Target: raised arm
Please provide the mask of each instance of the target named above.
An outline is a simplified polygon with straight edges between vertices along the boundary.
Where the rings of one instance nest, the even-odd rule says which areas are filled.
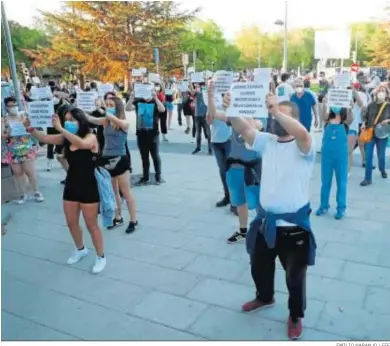
[[[64,141],[64,137],[62,134],[52,135],[48,135],[45,133],[36,129],[31,127],[30,120],[27,118],[25,118],[23,123],[27,131],[35,138],[41,143],[47,144],[58,145],[62,145]]]
[[[129,128],[129,121],[126,119],[120,119],[117,117],[111,114],[107,113],[106,119],[118,127],[123,131],[127,132]],[[105,120],[104,118],[103,120]]]

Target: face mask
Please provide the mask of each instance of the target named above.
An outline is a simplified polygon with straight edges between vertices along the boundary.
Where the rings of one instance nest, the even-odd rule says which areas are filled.
[[[77,123],[69,121],[65,121],[65,130],[73,134],[75,134],[77,133],[79,128]]]
[[[116,115],[116,108],[112,107],[113,108],[107,108],[107,112],[113,115]]]
[[[303,87],[296,87],[296,91],[298,94],[302,93],[303,89]]]
[[[156,86],[155,89],[158,93],[159,92],[161,91],[161,87],[160,86]]]
[[[271,125],[272,131],[272,133],[279,137],[285,137],[289,135],[287,131],[283,128],[277,120],[273,120],[272,127]]]
[[[386,97],[386,93],[384,92],[379,92],[378,91],[377,96],[378,101],[382,102],[385,101]]]
[[[8,108],[8,113],[13,116],[19,115],[18,114],[18,107],[15,106],[13,107]]]
[[[60,103],[60,99],[56,98],[53,98],[53,103],[54,105],[58,105]]]
[[[331,111],[335,114],[339,115],[341,112],[341,107],[330,107]]]

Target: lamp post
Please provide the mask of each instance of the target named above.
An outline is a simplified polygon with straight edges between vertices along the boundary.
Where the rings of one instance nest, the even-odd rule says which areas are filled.
[[[283,27],[284,35],[283,55],[283,72],[287,72],[287,55],[288,51],[287,51],[288,31],[287,23],[288,19],[288,9],[287,0],[285,2],[285,17],[283,22],[283,20],[279,20],[275,21],[275,25],[279,25],[279,26]]]

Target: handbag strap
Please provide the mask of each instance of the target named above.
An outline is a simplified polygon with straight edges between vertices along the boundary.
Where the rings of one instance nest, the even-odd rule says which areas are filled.
[[[378,114],[373,124],[373,126],[376,126],[386,106],[387,106],[387,102],[384,102],[380,109]]]

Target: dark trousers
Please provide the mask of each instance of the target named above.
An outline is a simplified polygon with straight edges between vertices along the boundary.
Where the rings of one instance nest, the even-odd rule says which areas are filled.
[[[54,158],[54,145],[52,144],[48,144],[47,147],[47,159],[49,160],[53,160]],[[53,128],[47,128],[47,134],[50,135],[54,135],[59,133]]]
[[[264,236],[260,233],[257,234],[256,245],[253,253],[251,257],[251,273],[256,286],[257,294],[257,299],[265,303],[271,302],[274,296],[275,259],[278,257],[286,273],[286,281],[289,293],[288,307],[290,312],[290,316],[294,318],[303,318],[306,307],[306,279],[307,265],[309,246],[309,233],[298,227],[278,227],[275,248],[271,249],[267,246]]]
[[[210,150],[211,148],[211,137],[209,125],[207,124],[206,117],[195,117],[196,140],[197,149],[201,147],[201,141],[202,129],[205,136],[208,142],[208,146]]]
[[[177,106],[178,123],[181,127],[182,123],[182,120],[183,106],[181,103],[178,103]]]
[[[226,180],[227,163],[227,159],[229,155],[231,142],[229,139],[228,141],[221,143],[212,143],[212,146],[213,150],[217,163],[222,184],[223,184],[224,193],[226,197],[229,197],[229,192]]]
[[[159,136],[147,133],[145,134],[139,134],[137,137],[137,142],[141,157],[142,161],[143,171],[143,177],[145,180],[149,180],[149,171],[150,167],[149,154],[152,158],[156,175],[156,179],[161,179],[161,160],[159,152]]]
[[[165,135],[166,134],[168,133],[167,124],[167,110],[164,111],[166,112],[160,113],[159,112],[159,117],[160,127],[161,133]]]

